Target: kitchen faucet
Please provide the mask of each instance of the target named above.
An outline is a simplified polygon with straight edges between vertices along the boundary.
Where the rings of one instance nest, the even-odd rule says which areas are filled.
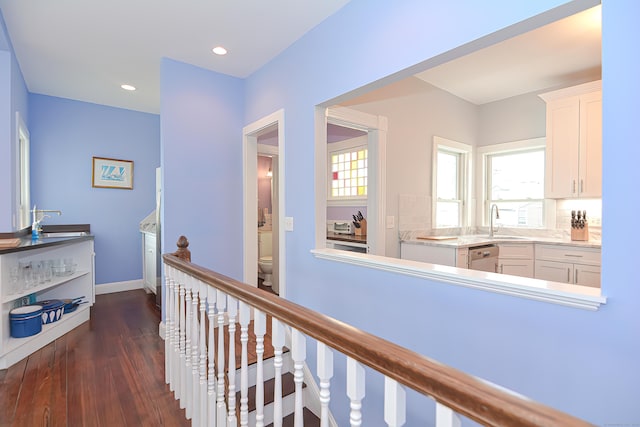
[[[495,207],[495,219],[500,219],[498,206],[494,203],[491,207],[490,212],[490,222],[489,237],[494,237],[494,217],[493,212]]]
[[[32,224],[32,239],[38,239],[41,228],[40,224],[44,218],[49,217],[46,213],[57,213],[58,216],[62,215],[62,212],[59,210],[51,210],[37,209],[35,203],[33,209],[31,210],[33,219]],[[38,214],[41,214],[40,218],[38,219]]]

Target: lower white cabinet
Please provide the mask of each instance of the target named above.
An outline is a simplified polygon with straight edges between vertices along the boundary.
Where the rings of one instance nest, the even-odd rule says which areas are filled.
[[[0,299],[1,303],[0,328],[0,369],[5,369],[80,325],[90,319],[90,308],[95,300],[94,249],[93,237],[77,239],[43,239],[32,246],[0,251]],[[31,296],[37,301],[56,299],[71,299],[83,297],[86,304],[79,305],[74,312],[63,314],[59,320],[42,326],[42,331],[36,335],[20,338],[11,337],[9,312],[15,307],[23,304],[23,300]],[[75,271],[58,275],[53,275],[37,282],[33,281],[29,284],[23,283],[21,279],[15,283],[10,272],[21,264],[26,265],[33,262],[54,261],[61,259],[71,259],[75,267]]]
[[[465,262],[462,257],[458,261],[458,249],[454,246],[450,247],[429,245],[414,243],[400,242],[400,258],[415,261],[426,262],[433,264],[448,265],[452,267],[456,267],[467,268],[467,265],[462,265]],[[461,265],[458,266],[459,261]]]
[[[143,279],[145,288],[156,294],[156,235],[152,233],[142,232],[143,240]]]
[[[601,253],[600,249],[588,248],[570,248],[566,246],[558,245],[536,245],[535,278],[545,280],[599,288],[601,280],[600,269],[600,261]]]
[[[531,243],[502,243],[497,246],[499,246],[498,273],[533,278],[534,276],[534,245]]]

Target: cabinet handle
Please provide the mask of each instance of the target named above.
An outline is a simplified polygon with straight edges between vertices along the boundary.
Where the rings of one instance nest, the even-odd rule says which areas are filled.
[[[576,193],[576,180],[572,180],[572,191],[570,192],[575,193]]]
[[[580,183],[579,189],[580,193],[583,193],[584,191],[583,186],[584,188],[583,179],[582,180],[581,178]]]
[[[567,283],[570,283],[570,268],[567,268]]]
[[[503,274],[503,264],[501,264],[500,267],[500,273]]]
[[[574,280],[574,284],[577,284],[578,280],[578,274],[579,270],[577,268],[575,271]]]

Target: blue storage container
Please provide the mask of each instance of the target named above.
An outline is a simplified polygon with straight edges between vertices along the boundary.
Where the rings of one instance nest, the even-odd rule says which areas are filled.
[[[40,333],[42,329],[42,314],[43,310],[41,305],[28,305],[26,306],[18,307],[11,310],[9,314],[10,322],[10,332],[12,337],[19,338],[28,337]]]
[[[61,318],[63,314],[64,310],[64,302],[61,300],[54,300],[48,300],[40,301],[36,304],[42,305],[42,311],[41,315],[42,319],[42,324],[49,324],[55,322]]]

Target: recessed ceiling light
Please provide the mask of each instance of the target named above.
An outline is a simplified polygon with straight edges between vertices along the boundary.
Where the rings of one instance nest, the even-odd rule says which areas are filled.
[[[227,54],[227,50],[223,47],[222,46],[218,46],[212,49],[213,53],[217,54],[218,55],[223,55]]]
[[[128,84],[124,84],[120,86],[122,87],[121,88],[128,91],[135,91],[136,89],[137,88],[133,86]]]

